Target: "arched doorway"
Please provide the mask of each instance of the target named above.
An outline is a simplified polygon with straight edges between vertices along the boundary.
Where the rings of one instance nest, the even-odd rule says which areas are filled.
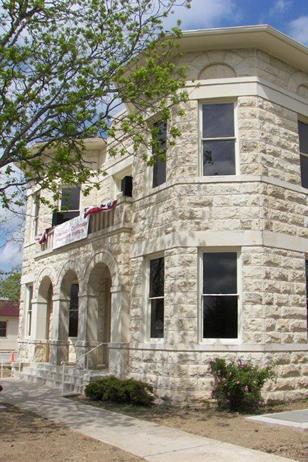
[[[45,276],[42,280],[39,287],[38,294],[37,328],[36,338],[42,342],[36,346],[36,360],[46,362],[50,362],[50,350],[49,346],[50,342],[53,338],[53,288],[52,283],[49,277]]]
[[[79,321],[79,282],[76,274],[73,270],[69,270],[63,278],[61,285],[61,300],[60,311],[59,334],[59,340],[61,344],[61,361],[76,364],[76,343],[78,335]]]
[[[88,367],[93,369],[102,368],[107,368],[109,363],[108,344],[110,342],[111,324],[111,292],[110,292],[112,281],[110,271],[106,264],[100,262],[95,265],[90,274],[88,285],[88,302],[87,325],[87,331],[86,333],[90,351],[94,350],[88,354],[87,363]]]

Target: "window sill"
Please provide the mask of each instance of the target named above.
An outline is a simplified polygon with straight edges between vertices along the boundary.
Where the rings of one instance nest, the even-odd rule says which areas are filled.
[[[236,345],[241,345],[242,343],[241,339],[239,338],[230,339],[224,338],[215,338],[211,339],[204,339],[200,340],[199,345],[202,346],[215,346],[222,347]]]

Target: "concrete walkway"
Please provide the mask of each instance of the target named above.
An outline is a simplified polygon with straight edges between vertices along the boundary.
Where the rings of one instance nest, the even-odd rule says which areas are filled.
[[[258,416],[247,417],[247,420],[250,420],[262,423],[265,423],[273,425],[279,425],[291,427],[302,430],[308,431],[308,409],[303,409],[305,410],[289,411],[282,412],[276,413],[266,414]]]
[[[48,387],[10,379],[0,381],[4,388],[0,395],[0,402],[5,402],[13,404],[24,410],[28,410],[55,422],[64,424],[76,431],[105,443],[115,446],[151,462],[251,462],[291,462],[291,459],[284,458],[203,437],[195,435],[174,429],[91,406],[62,397],[59,390]]]

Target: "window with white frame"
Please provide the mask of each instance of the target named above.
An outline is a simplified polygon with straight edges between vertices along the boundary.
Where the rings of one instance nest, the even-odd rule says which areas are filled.
[[[0,321],[0,337],[6,337],[7,335],[7,322],[5,321]]]
[[[298,122],[299,142],[300,157],[301,177],[301,183],[303,187],[308,188],[308,123],[305,123],[301,121]]]
[[[203,260],[202,302],[203,320],[203,328],[202,337],[205,339],[234,339],[238,337],[238,290],[237,275],[238,271],[237,266],[238,254],[235,252],[207,252],[202,254]]]
[[[167,135],[167,123],[164,121],[160,121],[153,124],[152,131],[152,154],[157,156],[154,163],[153,167],[153,171],[152,188],[156,187],[166,182],[166,161],[165,157],[166,155]]]
[[[202,150],[203,176],[226,175],[234,175],[236,172],[235,149],[236,141],[235,134],[234,111],[234,103],[219,103],[215,104],[202,104]]]
[[[33,194],[32,199],[32,221],[33,219],[32,226],[32,238],[34,238],[37,236],[38,232],[39,208],[40,210],[40,192],[37,192]]]
[[[164,338],[164,257],[160,257],[149,260],[149,298],[150,320],[150,338]]]
[[[28,285],[27,288],[27,331],[27,335],[30,336],[31,336],[32,326],[32,309],[33,289],[33,285]]]

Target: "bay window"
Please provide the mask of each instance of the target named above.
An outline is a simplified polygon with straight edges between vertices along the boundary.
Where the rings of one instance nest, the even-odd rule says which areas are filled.
[[[150,338],[164,338],[164,256],[159,258],[151,259],[149,263],[149,298],[150,320]]]
[[[308,188],[308,123],[305,123],[301,121],[298,122],[299,140],[300,159],[301,177],[301,183],[304,188]]]
[[[204,339],[234,339],[238,337],[238,306],[237,261],[238,257],[236,252],[207,252],[202,254],[203,260],[202,302],[203,318],[203,330],[202,335]]]
[[[203,176],[224,175],[233,175],[236,173],[235,156],[235,142],[234,107],[234,103],[220,103],[216,104],[202,104],[202,149],[203,171]]]

